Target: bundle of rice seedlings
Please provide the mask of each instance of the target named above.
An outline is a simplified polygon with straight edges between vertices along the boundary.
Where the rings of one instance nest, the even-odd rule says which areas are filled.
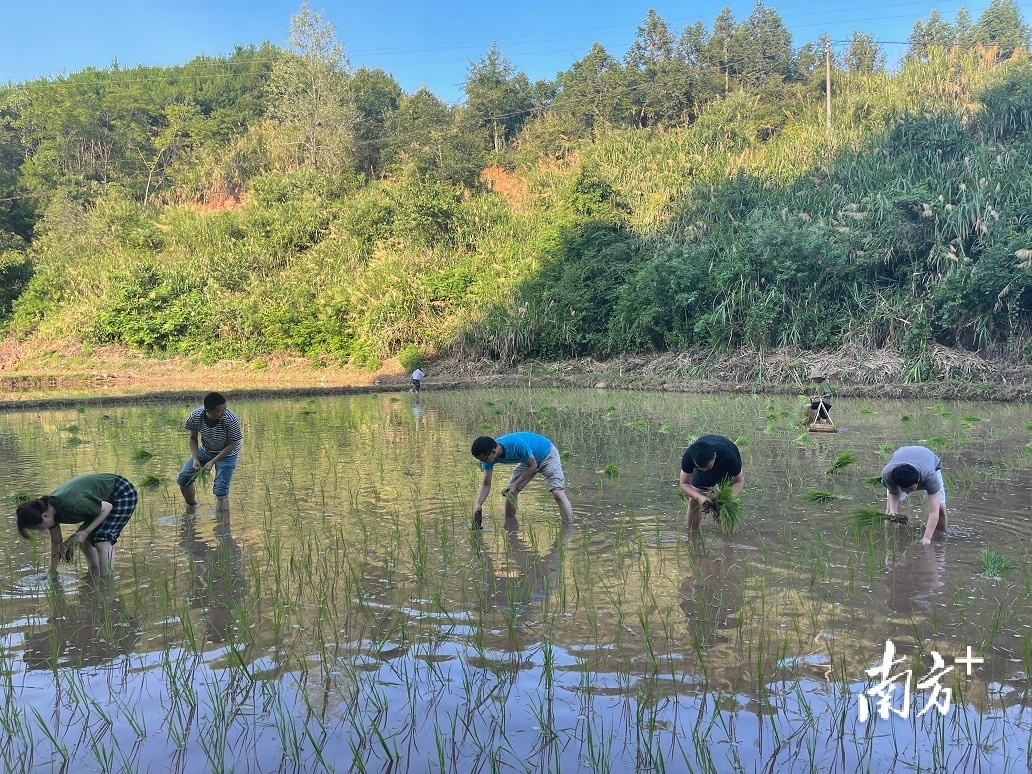
[[[827,472],[829,475],[834,473],[841,469],[857,462],[859,458],[856,452],[849,451],[841,454],[837,457]]]
[[[991,578],[1000,578],[1013,570],[1015,566],[1014,562],[1002,554],[993,549],[987,548],[983,548],[980,554],[979,568],[982,574]]]
[[[869,476],[864,479],[866,484],[874,486],[882,486],[882,474],[877,474],[879,475]]]
[[[74,533],[63,541],[60,551],[60,558],[67,563],[72,563],[74,557],[75,549],[77,542],[75,537],[75,533]]]
[[[712,488],[710,494],[713,516],[727,534],[732,534],[742,520],[743,510],[740,500],[733,493],[731,479],[725,479],[719,484]]]
[[[861,528],[877,526],[887,521],[892,520],[893,517],[878,509],[864,507],[860,507],[853,510],[854,522],[857,527]]]
[[[210,478],[211,472],[205,465],[203,465],[196,470],[188,480],[188,484],[192,484],[197,483],[206,484]]]
[[[155,455],[147,449],[138,448],[133,451],[131,456],[133,461],[142,462],[150,459]]]
[[[842,496],[836,495],[825,490],[809,489],[800,496],[804,501],[814,503],[821,503],[830,501],[843,499]]]
[[[161,485],[167,481],[166,477],[151,474],[147,474],[142,477],[139,482],[141,487],[148,488],[153,488]]]

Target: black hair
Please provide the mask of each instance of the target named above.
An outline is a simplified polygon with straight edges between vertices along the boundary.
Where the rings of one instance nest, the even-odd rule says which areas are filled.
[[[696,441],[687,448],[686,452],[696,466],[701,467],[709,464],[713,459],[717,452],[716,448],[710,443],[703,441]]]
[[[892,468],[889,473],[889,478],[898,488],[907,488],[916,484],[920,479],[919,471],[912,465],[904,463]]]
[[[485,436],[480,436],[475,439],[471,447],[471,454],[478,458],[483,455],[488,454],[494,450],[497,445],[495,438]]]
[[[220,392],[209,392],[204,398],[203,403],[205,410],[211,410],[227,403],[226,399]]]
[[[20,535],[26,539],[32,539],[32,532],[36,531],[42,523],[44,514],[49,506],[49,496],[44,496],[39,498],[19,504],[16,509],[17,527]]]

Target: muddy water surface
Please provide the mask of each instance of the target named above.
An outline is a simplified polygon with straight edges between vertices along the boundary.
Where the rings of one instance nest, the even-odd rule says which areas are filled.
[[[271,770],[368,769],[472,771],[762,770],[1024,769],[1029,755],[1032,649],[1029,407],[838,400],[833,409],[841,433],[811,435],[800,424],[800,400],[565,390],[453,392],[231,402],[246,431],[227,514],[216,513],[210,491],[196,514],[186,514],[173,478],[188,452],[182,423],[192,404],[0,413],[0,488],[8,507],[83,472],[119,471],[141,487],[141,505],[118,543],[115,577],[105,584],[88,579],[82,561],[49,574],[47,540],[21,541],[9,518],[0,582],[3,757],[7,770]],[[480,474],[468,451],[472,437],[517,429],[541,431],[561,449],[577,524],[564,530],[544,484],[534,480],[522,495],[517,522],[505,522],[497,482],[480,532],[468,527]],[[698,533],[687,532],[676,482],[681,454],[691,438],[711,431],[739,441],[746,464],[745,518],[733,536],[708,521]],[[884,506],[884,490],[868,483],[898,445],[927,444],[942,456],[952,525],[946,539],[921,547],[922,498],[908,499],[909,527],[856,527],[855,508]],[[1014,566],[996,579],[984,572],[983,550],[994,550]],[[808,490],[825,490],[836,499],[814,504],[802,498]],[[857,459],[832,472],[836,459],[850,451]],[[881,672],[889,641],[895,663]]]

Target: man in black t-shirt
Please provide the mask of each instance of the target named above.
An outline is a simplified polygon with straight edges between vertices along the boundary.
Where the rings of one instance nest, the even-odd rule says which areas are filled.
[[[689,499],[687,517],[689,529],[697,529],[700,523],[702,507],[708,502],[710,490],[726,478],[731,480],[734,497],[740,497],[745,485],[740,452],[735,444],[727,438],[719,435],[703,435],[689,446],[683,455],[679,483],[681,489]]]

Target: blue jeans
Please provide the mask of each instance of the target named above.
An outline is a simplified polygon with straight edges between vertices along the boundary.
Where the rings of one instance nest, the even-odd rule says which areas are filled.
[[[230,485],[237,462],[239,451],[218,461],[215,466],[215,475],[213,487],[213,493],[218,498],[228,497]],[[193,467],[192,458],[188,458],[177,476],[177,483],[181,486],[187,486],[196,471]],[[207,452],[203,447],[198,447],[198,459],[202,466],[208,463],[218,455]]]

